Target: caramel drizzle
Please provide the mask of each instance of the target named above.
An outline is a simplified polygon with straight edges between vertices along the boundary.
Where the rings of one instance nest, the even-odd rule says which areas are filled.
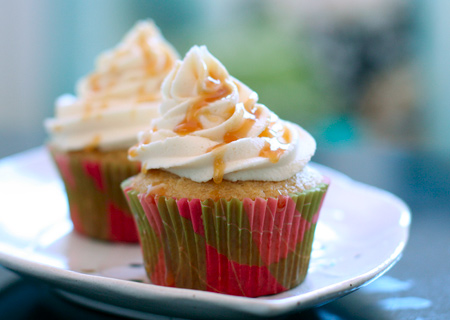
[[[84,105],[83,111],[82,120],[88,120],[90,117],[93,111],[92,108],[93,110],[91,103],[87,102]]]
[[[286,150],[283,148],[278,148],[272,149],[272,145],[269,141],[265,141],[263,147],[260,151],[259,156],[262,157],[268,158],[270,162],[275,163],[277,163],[284,152]]]
[[[110,78],[111,79],[105,86],[104,81],[104,74],[103,74],[96,72],[93,73],[89,76],[88,81],[89,86],[92,91],[97,92],[101,91],[103,86],[104,85],[106,89],[108,89],[116,85],[117,81],[116,76],[117,78],[118,69],[117,65],[115,61],[114,60],[109,68],[108,78],[106,79]],[[118,52],[115,56],[117,57],[123,54],[122,52]]]
[[[223,159],[224,151],[223,149],[222,152],[217,153],[219,154],[216,154],[213,165],[214,170],[213,175],[213,181],[217,184],[221,183],[223,179],[225,168],[225,163]]]
[[[128,150],[128,155],[133,158],[137,157],[138,155],[137,147],[136,145],[132,147]]]
[[[138,40],[138,44],[143,54],[144,61],[146,74],[149,76],[154,75],[155,71],[156,60],[150,49],[149,44],[148,44],[146,35],[143,33],[139,36]]]
[[[158,74],[158,70],[156,70],[157,62],[157,58],[151,50],[148,40],[148,35],[145,33],[141,33],[137,38],[137,44],[142,53],[144,61],[144,67],[145,75],[143,81],[144,83],[137,93],[136,103],[156,101],[160,98],[159,92],[153,93],[146,92],[145,84],[145,80]],[[112,79],[105,84],[104,78],[105,74],[95,73],[91,74],[88,79],[90,88],[93,92],[97,93],[103,89],[110,89],[117,84],[117,77],[120,77],[117,61],[112,61],[109,69],[108,78]],[[165,62],[162,72],[166,73],[170,70],[174,63],[174,59],[169,51],[170,50],[164,50]],[[126,54],[126,50],[120,50],[115,53],[114,59],[117,59]],[[108,98],[106,94],[101,99],[100,103],[102,107],[107,105],[106,100]]]
[[[107,109],[108,107],[108,101],[104,98],[103,98],[99,100],[93,99],[88,99],[84,101],[83,107],[82,120],[87,120],[94,117],[99,120],[103,117],[101,111]]]
[[[143,84],[139,89],[137,95],[136,101],[137,103],[144,102],[149,102],[157,100],[160,97],[159,92],[155,93],[149,93],[146,91],[145,80]]]
[[[175,60],[173,56],[172,56],[168,50],[166,50],[165,53],[165,64],[163,70],[166,74],[167,73],[171,70],[173,65],[174,65]]]
[[[216,79],[209,75],[206,82],[206,86],[208,89],[218,85],[220,87],[216,90],[212,90],[209,92],[203,92],[198,100],[194,104],[190,105],[186,113],[185,119],[181,122],[174,128],[174,132],[180,135],[186,135],[203,129],[200,119],[199,115],[204,112],[203,108],[209,104],[209,103],[223,99],[230,95],[233,89],[227,84],[223,82],[219,79]]]
[[[102,85],[104,85],[106,89],[110,89],[117,84],[117,77],[120,77],[117,61],[112,61],[109,71],[109,75],[111,79],[106,85],[102,74],[94,72],[87,78],[89,88],[94,92],[94,96],[89,98],[85,103],[83,109],[82,120],[87,120],[93,116],[95,116],[94,111],[94,105],[98,105],[100,110],[108,109],[108,95],[103,95],[96,99],[95,94],[102,90]],[[156,59],[151,51],[145,34],[141,34],[138,39],[138,44],[143,53],[146,78],[148,78],[156,74]],[[145,78],[144,83],[138,92],[136,103],[154,101],[159,99],[159,94],[155,94],[147,93],[145,89]],[[174,63],[174,60],[170,53],[166,49],[165,54],[166,59],[164,67],[164,71],[168,72]],[[93,150],[99,147],[101,139],[100,135],[96,135],[90,143],[84,148],[87,150]],[[129,155],[133,157],[138,157],[137,147],[132,147],[129,152]],[[116,60],[127,53],[123,50],[121,51],[117,51],[114,57]],[[131,113],[131,117],[136,117],[136,110],[132,108]],[[102,113],[98,112],[96,116],[99,121],[102,117]],[[55,131],[62,129],[59,126]]]
[[[224,142],[217,145],[206,152],[209,152],[219,148],[234,141],[238,140],[247,136],[249,131],[251,130],[256,121],[260,118],[262,109],[257,107],[256,102],[257,98],[251,96],[248,100],[243,103],[245,109],[244,118],[240,127],[235,130],[225,133],[223,138]],[[221,183],[223,179],[224,174],[226,165],[222,158],[226,149],[222,149],[215,157],[213,165],[214,172],[213,177],[213,181],[216,183]]]
[[[225,143],[229,143],[246,137],[258,119],[260,118],[262,109],[257,106],[255,98],[250,98],[244,102],[244,106],[245,110],[244,117],[240,127],[235,130],[226,133],[223,138]]]
[[[143,54],[145,67],[146,78],[142,87],[139,89],[137,101],[138,103],[143,102],[149,102],[157,100],[160,98],[159,92],[153,93],[147,93],[145,86],[145,81],[152,76],[157,75],[158,71],[156,67],[157,63],[157,59],[151,51],[145,34],[141,34],[138,39],[138,43]],[[162,72],[164,73],[168,73],[174,64],[174,60],[169,51],[165,49],[165,63]]]
[[[251,118],[245,118],[243,121],[241,126],[237,129],[226,133],[223,138],[225,143],[230,143],[237,140],[241,139],[247,136],[248,132],[250,131],[254,124],[256,120]]]
[[[92,90],[96,92],[99,91],[100,91],[101,87],[100,86],[100,74],[96,73],[93,73],[89,78],[89,83]]]
[[[209,103],[223,99],[230,95],[232,91],[231,87],[224,82],[226,74],[218,74],[218,69],[209,69],[210,73],[205,83],[205,87],[196,102],[188,107],[185,118],[174,128],[174,132],[182,136],[204,129],[199,117],[202,113],[207,115],[204,109]],[[225,150],[218,151],[223,146],[239,139],[246,137],[261,115],[263,109],[256,104],[258,98],[256,93],[252,93],[243,104],[245,109],[244,118],[239,128],[225,133],[223,140],[225,142],[216,145],[206,151],[207,153],[215,151],[216,153],[213,165],[213,179],[215,183],[220,183],[223,179],[226,165],[223,159]],[[268,158],[272,163],[276,163],[287,149],[292,137],[289,129],[284,126],[277,128],[276,121],[272,121],[258,137],[265,138],[265,142],[259,153],[260,157]],[[239,92],[241,88],[237,82]],[[230,113],[229,117],[233,114],[234,110]],[[134,150],[130,150],[130,154]]]
[[[231,93],[231,88],[224,85],[222,81],[210,76],[206,84],[206,88],[214,88],[214,86],[220,85],[219,90],[215,90],[210,93],[203,93],[196,103],[190,106],[186,114],[185,119],[174,128],[174,132],[180,135],[186,135],[199,130],[203,129],[199,116],[203,108],[210,103],[224,98]],[[289,129],[283,126],[279,129],[276,120],[270,122],[263,132],[258,136],[266,139],[264,145],[260,151],[259,156],[261,157],[268,158],[270,162],[277,163],[284,152],[286,151],[291,140],[291,134]],[[257,96],[252,94],[243,104],[245,109],[244,118],[240,127],[234,130],[225,133],[223,138],[224,142],[216,145],[206,151],[207,153],[219,149],[223,146],[232,142],[246,137],[261,115],[263,109],[257,105]],[[223,179],[226,165],[223,159],[224,150],[215,155],[213,166],[213,179],[215,183],[220,183]]]
[[[205,85],[206,88],[201,92],[198,100],[188,108],[185,119],[174,128],[174,132],[180,135],[186,135],[199,130],[203,129],[199,115],[204,112],[204,107],[211,103],[225,98],[231,94],[232,90],[231,86],[224,81],[226,74],[219,74],[217,69],[211,69],[209,75],[206,80]],[[225,167],[225,163],[223,160],[223,155],[224,151],[219,151],[215,156],[213,166],[213,181],[216,183],[221,183],[224,175]],[[233,132],[226,138],[229,140],[235,139],[243,133]],[[210,149],[215,149],[220,146],[216,144],[215,148]],[[230,116],[233,114],[230,111]],[[250,124],[248,131],[251,127]]]
[[[288,147],[288,146],[292,139],[292,135],[289,129],[285,126],[281,126],[281,128],[276,128],[280,126],[276,121],[272,121],[258,137],[267,138],[259,153],[260,157],[268,158],[271,163],[277,163]],[[246,109],[252,117],[247,116],[244,120],[239,128],[233,131],[227,132],[224,137],[224,142],[217,145],[211,148],[207,152],[220,148],[224,145],[245,137],[260,116],[261,110],[255,106],[256,101],[254,102],[250,102],[246,105],[253,107]],[[214,164],[214,174],[213,178],[214,182],[219,183],[222,181],[224,173],[225,165],[223,161],[223,154],[215,157]]]
[[[282,155],[287,149],[289,144],[292,140],[292,135],[290,131],[286,126],[282,126],[275,120],[271,121],[264,131],[258,136],[266,139],[264,145],[259,154],[260,157],[264,157],[269,159],[273,163],[277,163]]]
[[[101,141],[101,136],[98,134],[94,136],[92,140],[84,149],[84,150],[88,151],[92,151],[98,148],[99,145]]]

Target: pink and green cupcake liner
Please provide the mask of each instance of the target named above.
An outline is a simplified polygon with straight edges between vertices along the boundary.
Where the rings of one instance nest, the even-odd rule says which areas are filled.
[[[130,187],[132,178],[121,184],[137,223],[147,275],[153,284],[174,287],[194,289],[240,296],[254,297],[279,293],[299,285],[306,277],[310,259],[314,234],[320,210],[328,185],[323,183],[310,190],[286,196],[266,199],[258,198],[254,200],[247,198],[242,201],[237,199],[225,200],[174,199],[162,196],[140,194]]]
[[[134,220],[120,186],[121,182],[130,177],[139,173],[140,169],[139,165],[135,163],[127,163],[123,161],[114,161],[114,159],[95,159],[58,151],[51,149],[51,153],[63,180],[67,194],[70,211],[70,215],[75,231],[84,235],[101,240],[123,242],[138,242],[139,238]]]

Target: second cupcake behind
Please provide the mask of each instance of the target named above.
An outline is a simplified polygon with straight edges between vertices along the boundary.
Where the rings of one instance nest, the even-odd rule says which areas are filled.
[[[161,83],[174,65],[178,55],[171,45],[164,39],[156,26],[150,21],[138,22],[135,26],[115,48],[102,54],[97,62],[95,71],[80,81],[78,85],[77,96],[65,95],[57,100],[55,117],[46,120],[45,124],[50,136],[48,146],[63,179],[67,193],[71,217],[75,231],[93,238],[111,241],[137,242],[138,238],[134,222],[119,184],[128,177],[139,173],[140,169],[139,163],[127,161],[127,149],[137,142],[136,136],[139,131],[148,128],[151,119],[158,116],[158,107],[161,99],[160,90]]]

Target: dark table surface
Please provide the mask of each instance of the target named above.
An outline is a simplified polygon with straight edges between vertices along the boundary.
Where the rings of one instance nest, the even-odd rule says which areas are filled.
[[[340,148],[319,152],[313,160],[338,170],[357,180],[388,190],[403,199],[409,206],[412,212],[412,222],[409,241],[400,261],[384,275],[369,285],[342,298],[321,306],[291,315],[287,319],[341,320],[350,319],[377,319],[450,320],[450,160],[436,154],[385,148],[370,148],[366,149],[348,148]],[[31,279],[26,279],[0,267],[0,319],[123,319],[117,316],[90,309],[65,300],[55,294],[49,286]],[[170,319],[155,314],[155,319]]]

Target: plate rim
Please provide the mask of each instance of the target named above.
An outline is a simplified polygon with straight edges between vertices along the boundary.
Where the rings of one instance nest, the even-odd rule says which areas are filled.
[[[159,299],[174,298],[181,300],[189,300],[193,297],[212,306],[219,306],[227,309],[231,312],[237,312],[251,316],[268,317],[291,313],[322,304],[350,293],[370,283],[388,271],[400,258],[409,238],[409,230],[411,223],[411,212],[408,206],[402,199],[390,192],[355,180],[345,174],[326,166],[312,162],[312,166],[330,174],[341,182],[350,184],[357,188],[363,188],[370,192],[374,192],[391,199],[391,203],[395,203],[401,217],[408,221],[401,229],[403,231],[402,238],[388,258],[370,270],[355,277],[331,284],[319,289],[289,297],[274,299],[253,298],[233,296],[210,292],[206,292],[189,289],[163,287],[152,284],[144,284],[131,281],[86,274],[67,269],[60,268],[33,261],[0,251],[0,265],[25,276],[41,280],[63,290],[89,298],[81,288],[101,286],[105,291],[117,285],[121,285],[121,295],[130,296],[138,291],[139,295],[144,295]],[[0,167],[9,162],[15,162],[17,158],[25,159],[35,153],[46,153],[45,148],[41,146],[4,158],[0,160]],[[145,308],[137,311],[153,313]],[[118,307],[128,308],[122,304]],[[153,288],[147,291],[145,288]]]

